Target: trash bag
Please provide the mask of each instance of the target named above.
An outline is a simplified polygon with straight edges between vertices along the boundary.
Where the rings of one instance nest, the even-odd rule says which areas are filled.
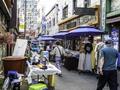
[[[2,89],[3,90],[8,90],[9,85],[10,81],[9,77],[7,77],[4,82]]]

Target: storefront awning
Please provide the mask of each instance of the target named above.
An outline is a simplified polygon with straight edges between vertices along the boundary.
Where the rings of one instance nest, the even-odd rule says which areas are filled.
[[[118,17],[107,19],[106,18],[106,22],[107,24],[111,23],[120,22],[120,16]]]
[[[104,32],[100,30],[95,28],[96,27],[88,26],[83,26],[81,27],[71,31],[66,35],[71,36],[87,36],[91,35],[94,36],[103,34]]]

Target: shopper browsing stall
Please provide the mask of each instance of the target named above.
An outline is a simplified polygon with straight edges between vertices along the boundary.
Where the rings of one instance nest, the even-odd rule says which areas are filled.
[[[56,44],[55,48],[50,52],[52,53],[50,54],[55,55],[55,61],[56,67],[60,70],[61,70],[62,64],[62,55],[65,55],[65,51],[64,48],[59,44],[61,43],[57,41]]]

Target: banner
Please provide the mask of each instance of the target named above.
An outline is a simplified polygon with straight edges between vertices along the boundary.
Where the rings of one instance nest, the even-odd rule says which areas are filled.
[[[45,31],[46,29],[46,17],[44,16],[42,16],[42,23],[41,21],[42,27],[42,31]]]
[[[24,20],[24,16],[22,12],[21,13],[19,17],[19,32],[24,32],[25,24]]]

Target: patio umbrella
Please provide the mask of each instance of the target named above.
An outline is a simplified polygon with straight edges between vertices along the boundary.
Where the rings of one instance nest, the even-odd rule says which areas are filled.
[[[71,31],[66,35],[69,36],[87,36],[91,35],[94,36],[103,34],[103,31],[100,31],[100,30],[93,27],[87,26],[83,26],[85,27],[81,27]]]
[[[59,32],[53,35],[54,38],[57,38],[64,39],[66,34],[68,34],[68,31],[62,31],[60,32]]]

